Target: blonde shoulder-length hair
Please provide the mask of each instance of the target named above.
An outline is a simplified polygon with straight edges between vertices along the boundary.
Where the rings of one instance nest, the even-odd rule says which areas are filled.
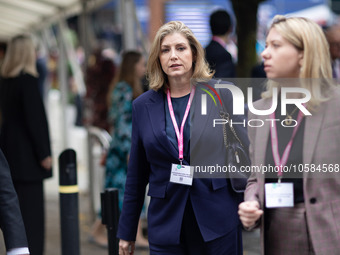
[[[22,71],[31,75],[37,77],[38,75],[36,67],[36,56],[35,47],[32,39],[30,35],[23,34],[25,35],[19,35],[14,37],[10,41],[7,48],[6,53],[1,69],[1,76],[5,78],[9,78],[18,76]]]
[[[205,59],[205,54],[204,50],[202,46],[196,38],[193,33],[183,22],[177,21],[170,21],[162,26],[158,31],[153,42],[151,46],[149,57],[147,64],[147,77],[149,84],[150,89],[157,91],[165,85],[167,81],[167,75],[163,72],[159,58],[160,52],[161,44],[163,40],[167,35],[175,33],[181,33],[188,41],[192,51],[195,60],[193,64],[193,70],[192,81],[197,82],[201,81],[203,82],[211,79],[214,73],[210,69]]]
[[[319,106],[321,102],[327,101],[330,97],[330,92],[334,85],[332,81],[332,73],[329,46],[325,36],[320,26],[315,22],[303,17],[287,17],[280,15],[276,15],[271,26],[268,31],[273,28],[284,38],[295,47],[298,51],[303,52],[303,56],[302,65],[300,71],[299,81],[302,87],[310,91],[311,95],[311,99],[308,103],[306,107],[312,110]],[[278,82],[269,81],[267,84],[267,90],[262,95],[263,98],[268,98],[272,97],[272,88],[278,86]]]

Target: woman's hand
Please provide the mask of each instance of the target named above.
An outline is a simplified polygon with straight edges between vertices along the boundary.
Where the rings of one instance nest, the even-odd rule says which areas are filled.
[[[40,163],[43,168],[47,170],[51,170],[52,166],[52,160],[51,156],[47,156],[49,157],[44,158]]]
[[[120,239],[119,244],[119,255],[132,255],[134,254],[135,246],[135,242],[133,241],[127,241]]]
[[[263,210],[260,209],[260,206],[258,201],[245,201],[247,202],[242,202],[239,206],[238,215],[239,213],[240,219],[241,221],[245,228],[246,227],[251,227],[255,225],[256,221],[260,218],[263,213]]]

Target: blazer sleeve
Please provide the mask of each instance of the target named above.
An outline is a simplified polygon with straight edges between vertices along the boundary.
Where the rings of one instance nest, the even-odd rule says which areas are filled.
[[[28,247],[25,230],[20,209],[18,199],[12,181],[8,164],[1,150],[0,151],[0,227],[3,232],[6,248],[8,250],[15,248]]]
[[[22,77],[28,78],[23,81],[24,86],[22,86],[22,99],[24,111],[24,115],[23,117],[27,126],[30,137],[33,143],[35,152],[39,160],[42,160],[47,157],[51,155],[50,142],[48,124],[46,115],[45,110],[42,99],[39,93],[38,83],[38,79],[32,76],[26,75]]]
[[[248,179],[247,184],[244,195],[244,201],[258,201],[260,205],[260,207],[262,207],[261,202],[259,198],[259,185],[256,172],[252,172],[249,178]],[[248,135],[250,143],[249,146],[249,153],[252,164],[254,163],[254,147],[256,132],[256,128],[252,127],[248,127]],[[261,216],[259,220],[253,226],[244,228],[248,231],[250,231],[255,228],[259,227],[262,221],[264,216]],[[251,119],[253,118],[252,113],[248,112],[248,118]]]
[[[147,116],[139,114],[135,103],[133,103],[132,118],[132,136],[130,156],[128,166],[123,205],[118,227],[117,237],[127,241],[134,241],[136,237],[138,223],[144,200],[146,187],[149,177],[150,166],[147,160],[145,150],[143,145],[142,136],[139,129],[139,125],[143,125],[142,120],[141,119]]]
[[[250,201],[255,200],[259,202],[260,203],[258,191],[259,189],[257,179],[256,172],[252,172],[248,180],[247,185],[244,196],[244,200],[246,201]],[[254,145],[255,141],[256,129],[253,127],[248,127],[248,134],[250,142],[249,147],[249,153],[252,164],[254,164],[254,150],[255,146]],[[252,113],[248,112],[248,118],[251,119],[253,118]]]

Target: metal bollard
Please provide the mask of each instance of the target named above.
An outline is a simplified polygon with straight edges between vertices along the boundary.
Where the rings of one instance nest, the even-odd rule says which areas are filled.
[[[108,243],[109,255],[118,255],[119,251],[119,247],[118,245],[119,241],[117,237],[116,237],[118,226],[119,217],[118,198],[118,189],[114,188],[107,188],[104,193],[101,193],[101,203],[102,211],[101,209],[102,219],[102,223],[107,226],[108,239]]]
[[[60,208],[61,239],[62,251],[62,255],[80,255],[79,236],[78,194],[77,175],[76,154],[74,150],[70,149],[67,149],[60,154],[59,159],[59,186]]]

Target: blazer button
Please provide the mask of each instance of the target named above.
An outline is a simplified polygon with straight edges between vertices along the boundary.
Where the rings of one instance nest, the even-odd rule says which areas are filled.
[[[310,199],[310,203],[313,204],[315,204],[317,201],[317,199],[313,197],[313,198]]]

